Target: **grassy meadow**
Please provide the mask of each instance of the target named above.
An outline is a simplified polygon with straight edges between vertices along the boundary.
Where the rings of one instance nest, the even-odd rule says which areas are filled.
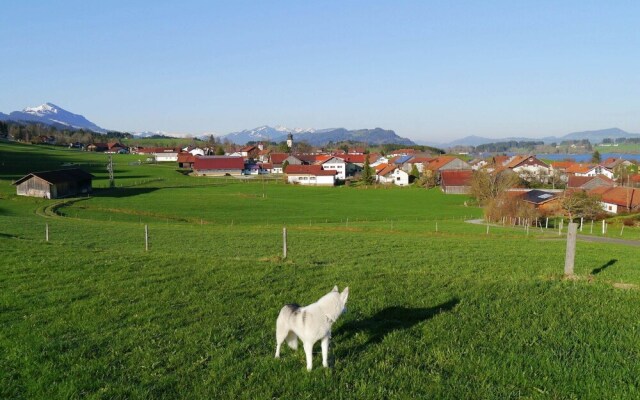
[[[640,398],[640,248],[621,244],[577,242],[576,280],[562,279],[566,241],[554,230],[490,227],[463,222],[483,215],[465,196],[445,196],[440,191],[411,188],[305,187],[286,185],[280,180],[232,180],[188,177],[177,171],[174,164],[138,164],[138,156],[114,155],[117,188],[107,189],[106,155],[46,147],[0,144],[0,398],[295,398],[498,398]],[[330,354],[332,369],[322,369],[319,343],[314,351],[314,371],[305,370],[304,352],[283,348],[282,359],[275,359],[275,318],[284,303],[312,303],[336,285],[351,288],[347,312],[334,325]],[[96,176],[92,197],[62,201],[17,197],[11,182],[31,171],[57,168],[66,163],[78,163]],[[282,227],[288,227],[288,258],[282,259]],[[638,240],[637,228],[625,228],[623,238]],[[149,226],[149,251],[144,248],[144,225]],[[49,230],[49,241],[45,242],[45,225]]]

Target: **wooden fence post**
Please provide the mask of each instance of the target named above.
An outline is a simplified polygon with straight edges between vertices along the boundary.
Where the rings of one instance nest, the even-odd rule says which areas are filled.
[[[574,276],[574,265],[575,257],[576,243],[578,224],[571,221],[568,225],[567,241],[565,263],[564,272],[565,276]]]
[[[283,259],[286,259],[287,255],[287,232],[286,227],[283,227]]]
[[[46,242],[49,242],[49,228],[48,223],[46,223],[45,230],[45,236]]]
[[[148,225],[145,224],[145,251],[148,251]]]

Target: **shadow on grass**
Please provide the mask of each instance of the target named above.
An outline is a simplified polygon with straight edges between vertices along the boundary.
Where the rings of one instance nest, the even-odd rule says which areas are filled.
[[[596,275],[598,274],[609,267],[615,264],[618,260],[616,259],[612,259],[600,267],[596,268],[591,271],[591,275]]]
[[[94,189],[91,195],[93,197],[106,197],[119,198],[135,196],[150,193],[159,189],[157,188],[138,188],[136,187],[130,188],[125,187],[125,188],[96,189]]]
[[[428,320],[442,313],[451,311],[461,301],[457,298],[453,298],[448,301],[429,308],[410,308],[399,306],[394,306],[385,308],[379,311],[371,317],[361,320],[349,322],[343,325],[336,331],[335,336],[351,337],[360,332],[365,332],[370,336],[366,343],[350,348],[345,349],[343,353],[350,354],[357,354],[365,350],[368,346],[379,343],[383,340],[385,336],[395,331],[408,329],[420,323]]]

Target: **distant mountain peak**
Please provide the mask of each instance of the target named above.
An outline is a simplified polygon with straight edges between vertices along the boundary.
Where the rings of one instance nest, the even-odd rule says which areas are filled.
[[[88,120],[82,115],[72,113],[52,103],[48,102],[35,107],[27,107],[20,111],[11,112],[8,119],[19,121],[25,121],[36,122],[61,128],[84,129],[100,133],[106,133],[106,130],[100,127],[94,123]]]

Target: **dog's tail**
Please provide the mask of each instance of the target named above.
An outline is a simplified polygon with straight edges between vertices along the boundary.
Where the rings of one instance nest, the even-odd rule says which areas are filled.
[[[296,334],[292,331],[289,331],[289,332],[285,340],[290,348],[294,350],[297,350],[298,346],[298,338]]]

